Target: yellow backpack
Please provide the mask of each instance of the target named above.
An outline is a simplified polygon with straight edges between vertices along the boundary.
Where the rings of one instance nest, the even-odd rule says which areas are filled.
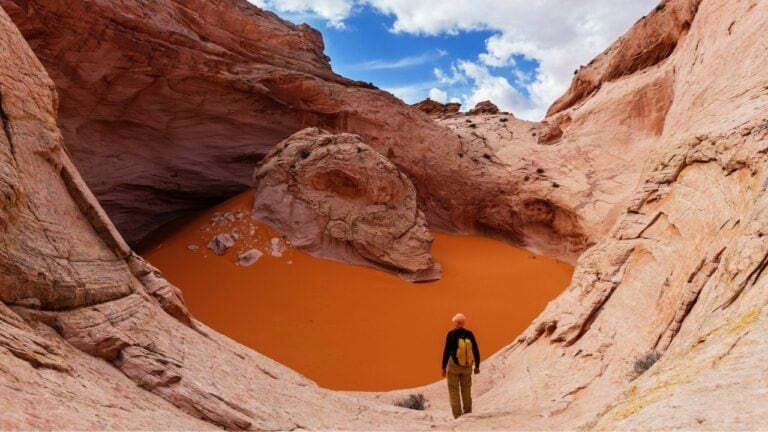
[[[460,366],[471,366],[474,362],[474,358],[471,339],[462,337],[458,339],[458,346],[456,356]]]

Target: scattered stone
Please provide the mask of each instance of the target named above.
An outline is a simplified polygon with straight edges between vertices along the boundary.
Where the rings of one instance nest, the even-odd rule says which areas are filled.
[[[250,266],[257,262],[263,255],[263,253],[257,249],[253,248],[238,255],[238,265],[243,266]]]
[[[210,249],[217,255],[224,255],[235,243],[237,239],[230,234],[224,233],[216,236],[211,240],[207,246]]]
[[[283,253],[286,248],[284,243],[280,239],[276,238],[272,238],[270,242],[270,255],[274,257],[282,257]]]
[[[187,249],[193,252],[197,252],[199,251],[199,247],[197,245],[189,244],[191,245],[187,245]]]

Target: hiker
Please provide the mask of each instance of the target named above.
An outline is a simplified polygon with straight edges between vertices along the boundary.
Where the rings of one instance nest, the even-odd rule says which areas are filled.
[[[472,332],[464,328],[466,317],[460,313],[453,317],[454,329],[448,332],[446,339],[442,360],[442,376],[447,378],[450,402],[454,418],[472,412],[471,390],[473,365],[475,374],[479,374],[480,357],[478,345]]]

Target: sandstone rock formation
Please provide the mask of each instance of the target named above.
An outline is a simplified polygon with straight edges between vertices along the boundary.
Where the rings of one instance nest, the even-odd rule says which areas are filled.
[[[761,406],[767,401],[758,376],[765,368],[754,361],[765,349],[768,281],[765,277],[765,209],[768,79],[760,60],[768,41],[760,30],[768,20],[768,7],[758,2],[666,1],[592,63],[628,72],[605,80],[570,108],[555,107],[547,121],[564,129],[560,143],[536,147],[535,140],[524,132],[533,126],[514,122],[505,123],[505,131],[491,115],[470,131],[454,120],[446,123],[464,134],[475,134],[492,143],[503,160],[525,157],[542,166],[542,171],[593,185],[583,205],[573,204],[589,220],[588,213],[602,214],[607,236],[580,258],[572,284],[514,344],[488,360],[476,388],[484,389],[476,401],[483,411],[460,420],[457,429],[502,428],[513,423],[518,429],[583,428],[604,430],[761,429],[767,425]],[[662,353],[661,359],[638,378],[632,380],[633,363],[651,351]],[[658,48],[659,40],[672,47],[663,60],[641,68],[633,62]],[[691,28],[681,32],[673,26],[650,26],[655,22],[688,22]],[[439,400],[441,387],[422,389],[428,398]],[[560,163],[569,165],[558,172],[552,152],[561,151]],[[581,194],[578,182],[555,181],[571,186],[575,198]],[[657,35],[663,29],[673,31],[674,41]],[[576,76],[570,95],[585,77]]]
[[[310,128],[296,133],[278,145],[262,162],[253,174],[256,188],[253,217],[271,224],[287,236],[292,244],[317,255],[352,262],[358,262],[394,270],[406,279],[420,281],[438,279],[441,273],[430,255],[432,237],[427,229],[424,215],[417,207],[416,190],[406,176],[392,163],[365,144],[359,136],[348,134],[334,135],[316,128]]]
[[[355,132],[411,178],[427,218],[436,226],[496,235],[557,256],[580,256],[573,282],[513,344],[486,360],[476,383],[476,412],[448,424],[444,381],[422,389],[430,404],[426,412],[408,411],[389,405],[405,392],[355,395],[324,391],[293,372],[222,337],[189,317],[174,287],[132,254],[85,186],[63,150],[56,126],[53,85],[4,12],[0,12],[0,110],[4,133],[0,135],[0,278],[0,383],[3,387],[0,428],[83,429],[442,429],[766,429],[765,356],[768,338],[767,249],[768,78],[764,66],[768,4],[759,1],[668,0],[575,76],[571,90],[550,109],[547,126],[563,131],[559,139],[540,142],[542,124],[493,115],[441,120],[452,132],[385,94],[334,76],[321,55],[318,35],[236,1],[84,2],[1,0],[48,67],[61,94],[61,125],[72,154],[100,197],[127,232],[140,233],[142,224],[156,224],[158,213],[186,209],[244,185],[238,179],[275,143],[308,124]],[[650,352],[662,353],[659,362],[633,380],[634,360]],[[146,205],[143,221],[125,217],[134,209],[120,206]]]
[[[67,429],[282,430],[302,428],[331,429],[345,424],[365,430],[376,427],[403,428],[405,424],[426,423],[427,416],[319,389],[303,377],[191,320],[175,289],[156,271],[131,252],[79,176],[63,148],[55,120],[55,93],[53,84],[7,15],[0,9],[0,175],[2,198],[0,210],[0,385],[4,389],[0,394],[0,429]],[[326,412],[328,404],[338,407]]]
[[[578,70],[568,91],[554,103],[548,111],[547,116],[552,116],[581,102],[593,94],[605,84],[656,65],[664,60],[674,52],[678,44],[688,32],[702,0],[681,1],[663,0],[651,14],[642,18],[635,26],[607,50],[587,65]]]
[[[444,104],[428,98],[410,106],[427,114],[431,117],[436,118],[442,118],[455,116],[460,114],[461,103],[452,102],[446,103]]]
[[[500,110],[497,106],[487,99],[486,101],[482,101],[477,103],[474,108],[468,111],[467,114],[470,115],[494,114],[498,114]]]
[[[562,137],[564,132],[559,125],[555,124],[551,124],[546,121],[542,121],[536,128],[537,130],[532,134],[537,137],[537,143],[544,145],[550,145],[558,142]]]
[[[113,221],[131,244],[165,222],[191,210],[203,208],[250,186],[252,167],[280,141],[307,126],[358,134],[372,147],[392,160],[409,176],[423,199],[424,211],[432,224],[446,230],[476,231],[476,226],[487,226],[521,242],[525,241],[512,226],[495,226],[509,221],[489,221],[483,212],[508,213],[504,208],[483,209],[485,199],[510,188],[506,171],[482,157],[488,150],[466,148],[459,138],[385,92],[342,78],[331,71],[319,33],[306,26],[295,26],[240,0],[165,0],[157,2],[110,2],[90,0],[74,6],[59,0],[0,0],[51,74],[60,96],[58,121],[69,153]],[[456,190],[446,190],[444,178],[453,177]]]
[[[216,235],[208,244],[207,247],[213,251],[217,255],[223,255],[233,246],[234,246],[237,239],[236,234],[234,235],[230,233],[224,233]]]

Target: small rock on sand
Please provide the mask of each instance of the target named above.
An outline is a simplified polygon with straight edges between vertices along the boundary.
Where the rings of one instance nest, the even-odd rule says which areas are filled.
[[[279,238],[272,238],[270,242],[270,255],[274,257],[282,257],[283,253],[286,249],[285,244],[281,242]]]
[[[224,233],[226,234],[220,234],[216,236],[211,240],[207,246],[210,249],[217,255],[224,255],[230,247],[231,248],[235,243],[237,239],[230,234]]]
[[[243,266],[250,266],[257,262],[263,255],[263,253],[257,249],[254,248],[247,251],[243,252],[238,255],[238,265]]]

